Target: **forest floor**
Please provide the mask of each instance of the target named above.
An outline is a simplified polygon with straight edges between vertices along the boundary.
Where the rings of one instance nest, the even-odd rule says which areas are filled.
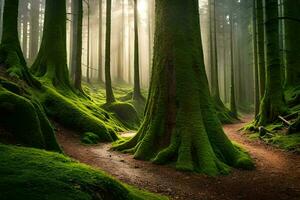
[[[218,199],[227,200],[234,200],[238,199],[245,200],[300,200],[300,156],[292,153],[286,152],[258,141],[252,141],[238,131],[250,121],[251,117],[245,117],[242,122],[235,124],[225,125],[224,129],[229,138],[238,143],[249,152],[256,164],[256,169],[251,171],[246,171],[233,169],[231,174],[227,176],[213,177],[190,173],[179,172],[168,166],[161,166],[155,165],[149,162],[134,160],[132,155],[124,154],[110,150],[111,144],[101,144],[90,146],[82,144],[77,134],[63,127],[58,126],[58,132],[57,136],[58,140],[66,154],[79,161],[101,169],[116,178],[124,182],[150,191],[168,196],[172,199],[193,200],[214,200]],[[127,133],[128,136],[133,133]]]

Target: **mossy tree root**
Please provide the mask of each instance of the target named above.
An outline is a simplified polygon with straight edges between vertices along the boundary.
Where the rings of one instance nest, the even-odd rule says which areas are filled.
[[[219,96],[213,96],[212,98],[214,102],[214,106],[217,113],[218,118],[221,122],[223,124],[231,124],[238,120],[239,120],[237,116],[236,115],[232,115],[231,112],[224,104],[221,100]]]

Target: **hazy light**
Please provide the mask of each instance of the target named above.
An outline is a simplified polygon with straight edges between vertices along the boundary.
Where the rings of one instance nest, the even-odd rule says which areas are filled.
[[[147,12],[148,7],[148,3],[147,5],[146,1],[139,1],[138,4],[138,9],[139,13],[143,14]]]

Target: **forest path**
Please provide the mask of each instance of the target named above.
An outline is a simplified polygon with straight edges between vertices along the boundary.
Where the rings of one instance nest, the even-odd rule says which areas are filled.
[[[290,200],[300,200],[300,156],[285,152],[275,148],[259,142],[250,141],[238,131],[241,128],[251,119],[248,116],[244,121],[237,124],[224,125],[224,129],[227,135],[233,140],[239,143],[246,149],[247,149],[256,163],[256,169],[251,171],[246,171],[233,169],[232,173],[228,176],[212,177],[190,173],[179,172],[168,166],[160,166],[152,164],[149,162],[134,160],[131,155],[118,153],[110,150],[110,144],[101,144],[90,146],[81,144],[79,138],[74,132],[59,126],[57,137],[66,154],[75,159],[94,167],[99,168],[118,179],[126,183],[154,192],[163,194],[168,196],[172,199],[195,200],[215,200],[219,199],[226,200]]]

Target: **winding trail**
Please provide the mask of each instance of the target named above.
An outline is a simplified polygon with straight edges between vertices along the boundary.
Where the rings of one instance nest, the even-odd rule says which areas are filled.
[[[110,144],[102,144],[91,146],[82,145],[78,137],[74,132],[59,126],[57,136],[59,142],[63,148],[66,154],[75,159],[92,166],[103,170],[118,179],[129,184],[154,192],[163,194],[168,196],[172,199],[193,200],[283,200],[300,200],[300,156],[280,150],[262,143],[250,141],[237,131],[242,127],[251,119],[248,117],[242,122],[237,124],[225,125],[224,129],[227,135],[233,140],[241,144],[249,152],[256,163],[256,169],[251,171],[245,171],[233,169],[232,173],[228,176],[212,177],[190,173],[179,172],[168,166],[160,166],[152,164],[148,162],[133,160],[132,155],[122,154],[118,152],[110,151]]]

